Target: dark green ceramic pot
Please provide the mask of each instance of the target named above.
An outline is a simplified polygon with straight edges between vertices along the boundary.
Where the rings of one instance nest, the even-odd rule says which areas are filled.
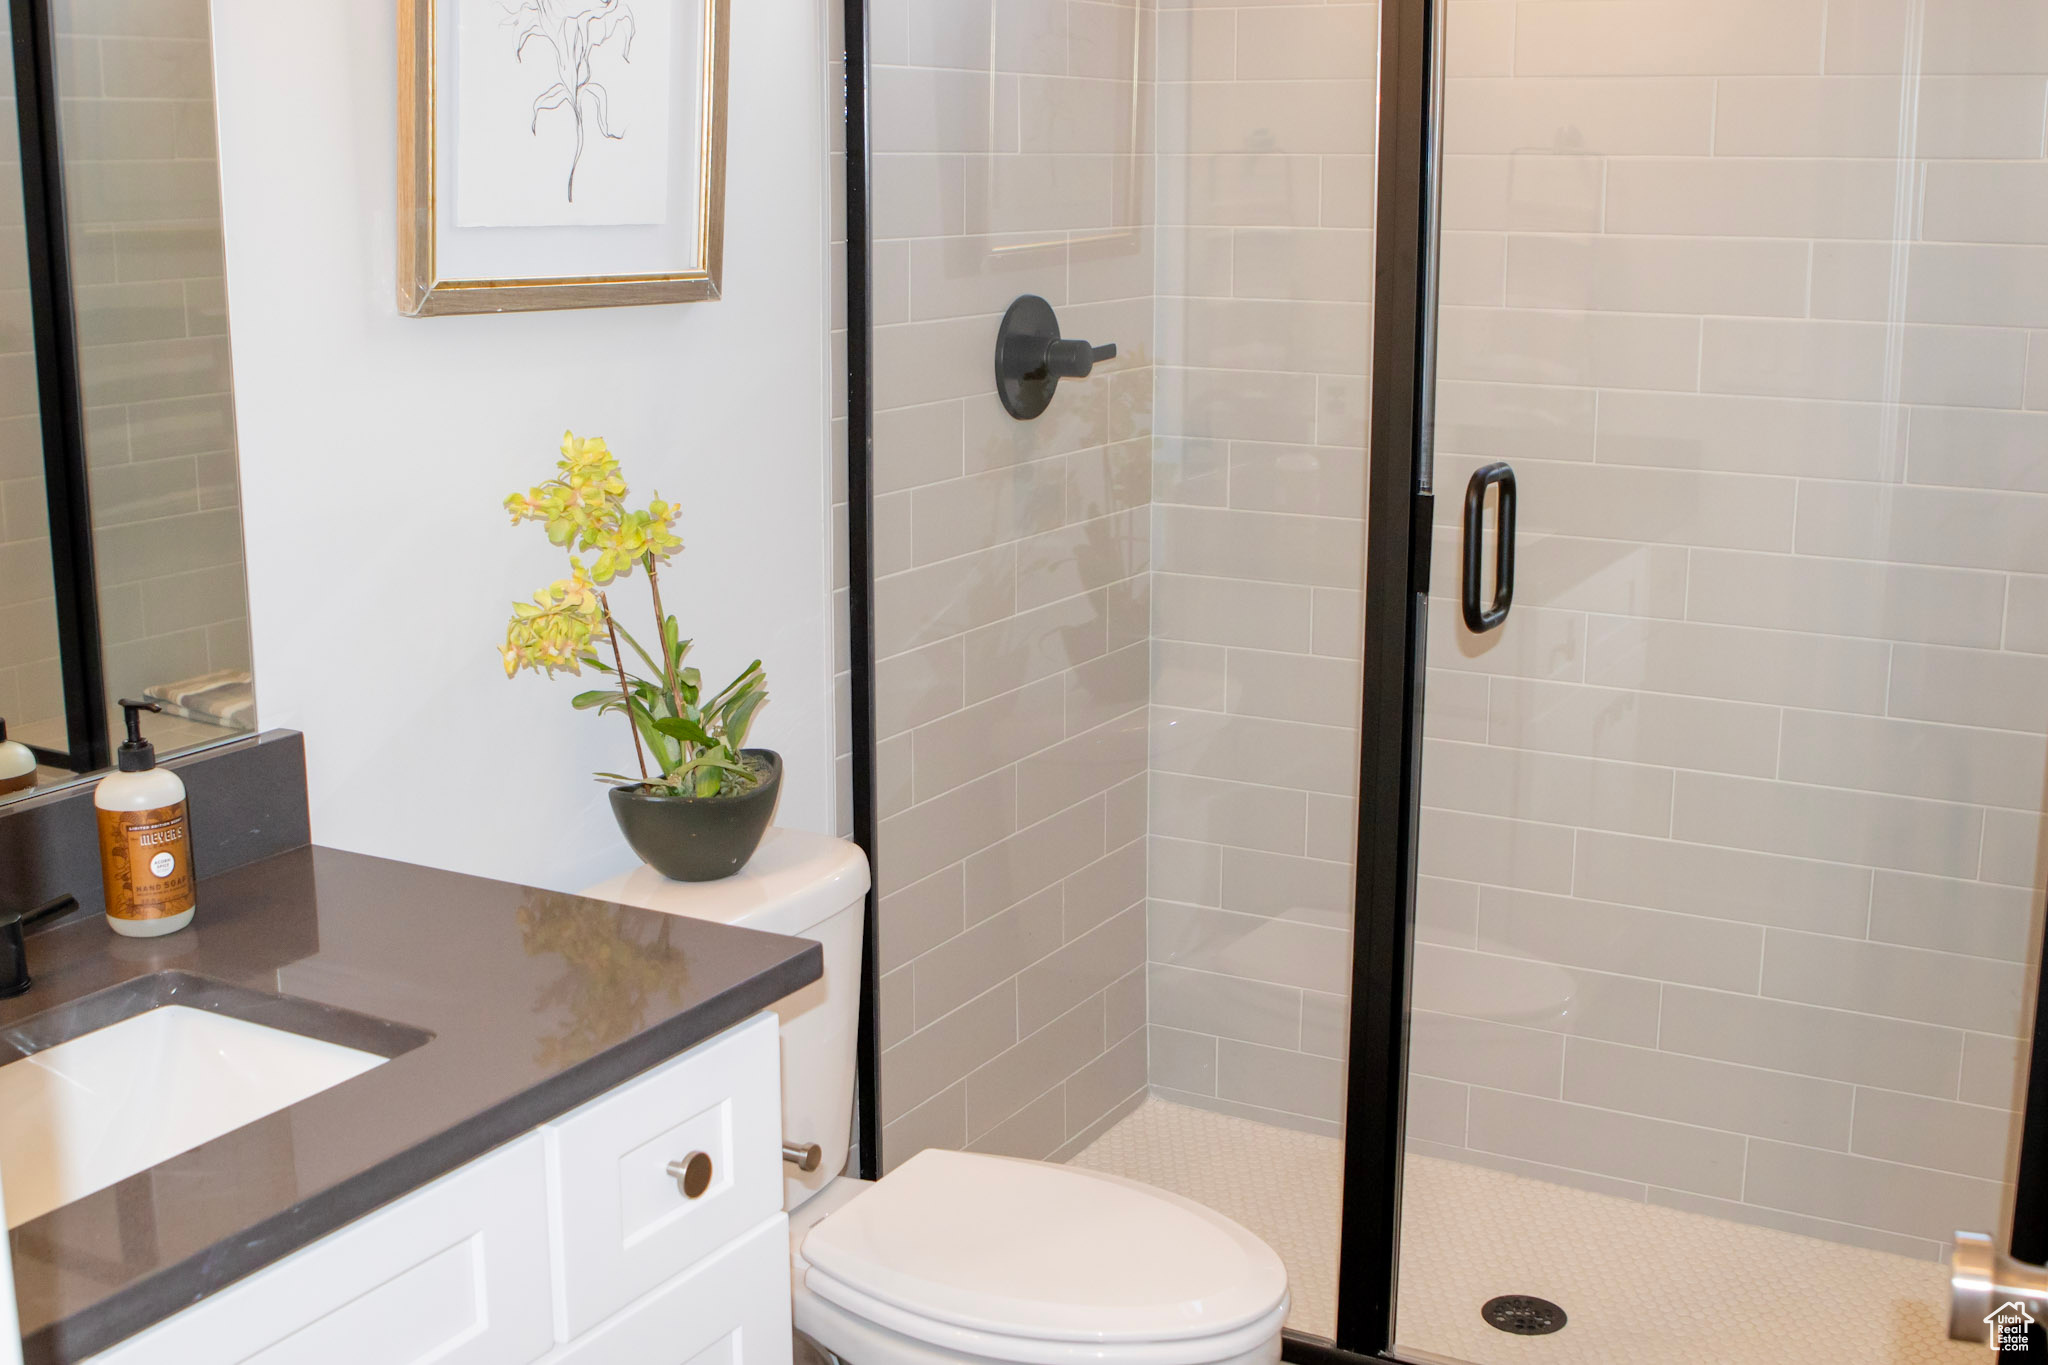
[[[635,787],[615,786],[609,794],[614,815],[629,845],[642,860],[670,879],[681,881],[710,881],[734,875],[751,859],[772,820],[778,797],[783,764],[777,752],[761,749],[746,749],[744,755],[765,762],[767,770],[753,787],[741,792],[708,797],[657,795]]]

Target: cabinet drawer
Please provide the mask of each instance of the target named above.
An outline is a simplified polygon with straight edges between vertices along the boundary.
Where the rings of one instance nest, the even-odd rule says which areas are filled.
[[[779,1212],[740,1240],[624,1310],[583,1337],[547,1357],[541,1365],[791,1365],[790,1265],[787,1218]]]
[[[93,1365],[407,1365],[507,1365],[535,1360],[553,1344],[545,1296],[549,1272],[542,1142],[531,1135],[471,1163],[93,1358]]]
[[[549,1209],[554,1233],[554,1327],[556,1341],[569,1341],[778,1212],[781,1204],[778,1031],[773,1013],[756,1017],[573,1112],[542,1130],[547,1152]],[[693,1198],[668,1168],[696,1157],[709,1163],[708,1182]]]

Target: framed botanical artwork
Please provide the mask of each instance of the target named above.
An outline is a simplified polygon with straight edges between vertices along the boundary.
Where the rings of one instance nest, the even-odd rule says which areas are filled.
[[[719,298],[722,254],[729,0],[399,0],[399,304],[405,315],[421,316],[680,302]]]

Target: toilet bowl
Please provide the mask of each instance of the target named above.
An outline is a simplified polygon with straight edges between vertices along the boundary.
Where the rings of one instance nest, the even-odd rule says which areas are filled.
[[[876,1183],[842,1175],[850,1145],[862,920],[869,871],[859,849],[841,840],[775,828],[741,874],[713,883],[674,883],[643,867],[587,891],[594,898],[813,939],[824,948],[824,978],[780,1003],[785,1140],[821,1146],[825,1158],[811,1175],[785,1166],[785,1204],[790,1216],[793,1321],[798,1331],[849,1365],[1267,1365],[1278,1360],[1288,1301],[1285,1270],[1276,1253],[1242,1227],[1202,1205],[1141,1183],[1048,1162],[934,1149],[921,1150]]]
[[[926,1149],[876,1184],[843,1178],[792,1217],[794,1324],[806,1335],[847,1361],[937,1365],[941,1362],[996,1361],[1032,1365],[1249,1365],[1276,1360],[1287,1306],[1284,1269],[1273,1252],[1240,1226],[1197,1204],[1130,1180],[1044,1162]]]

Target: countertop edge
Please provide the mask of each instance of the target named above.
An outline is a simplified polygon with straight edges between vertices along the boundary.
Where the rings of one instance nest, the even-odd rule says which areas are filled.
[[[822,977],[822,948],[809,941],[801,951],[709,1000],[677,1014],[506,1101],[200,1253],[111,1294],[108,1298],[23,1338],[24,1365],[73,1365],[110,1349],[331,1234],[736,1025]]]

